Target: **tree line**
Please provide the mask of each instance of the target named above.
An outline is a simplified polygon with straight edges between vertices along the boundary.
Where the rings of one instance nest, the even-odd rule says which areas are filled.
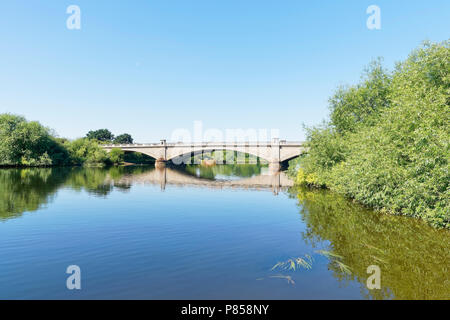
[[[115,137],[108,129],[101,129],[87,132],[86,137],[73,140],[57,137],[51,129],[45,127],[38,122],[34,121],[27,121],[24,117],[7,113],[5,114],[0,114],[0,166],[23,166],[27,167],[40,166],[76,166],[80,165],[93,166],[98,166],[119,164],[127,160],[136,160],[136,162],[150,161],[144,156],[128,155],[119,149],[114,149],[108,153],[101,148],[101,144],[108,143],[113,143],[122,144],[133,143],[132,135],[125,133]]]
[[[388,71],[382,65],[380,60],[371,63],[364,73],[360,82],[355,85],[339,88],[329,101],[330,115],[323,125],[307,128],[307,144],[309,148],[308,154],[292,165],[295,169],[298,184],[321,188],[325,187],[352,198],[369,207],[388,213],[420,218],[437,227],[450,228],[450,175],[449,171],[450,149],[450,40],[440,43],[427,43],[412,52],[406,60],[397,64],[393,71]]]

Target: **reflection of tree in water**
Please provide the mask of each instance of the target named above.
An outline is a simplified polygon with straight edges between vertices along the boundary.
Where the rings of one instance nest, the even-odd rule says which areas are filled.
[[[25,169],[0,169],[0,220],[6,219],[18,216],[25,211],[33,211],[38,209],[41,205],[46,204],[55,193],[59,187],[63,184],[67,177],[70,169],[53,169],[47,168],[43,169],[31,168]]]
[[[110,183],[106,183],[106,179],[108,170],[96,168],[79,168],[74,170],[67,180],[65,184],[75,190],[80,191],[84,190],[91,194],[101,196],[105,196],[109,194],[113,189]]]
[[[134,167],[133,165],[128,167],[91,168],[74,168],[67,180],[64,184],[75,190],[88,192],[90,194],[97,196],[106,196],[114,190],[117,190],[127,192],[132,186],[123,184],[116,182],[125,175],[141,174],[149,170],[153,170],[153,167],[143,166]]]
[[[95,196],[106,196],[115,189],[127,192],[131,186],[117,183],[114,181],[126,174],[138,174],[153,169],[150,167],[122,167],[100,168],[86,168],[76,167],[74,168],[38,168],[16,169],[0,169],[0,220],[16,217],[27,211],[34,211],[51,201],[59,188],[66,186],[78,191],[85,191]]]
[[[350,280],[360,281],[362,294],[367,298],[380,299],[448,299],[450,295],[450,232],[443,230],[436,230],[419,221],[410,218],[385,215],[367,210],[333,193],[323,190],[309,190],[291,188],[290,193],[291,197],[296,197],[301,208],[301,216],[307,227],[307,231],[303,233],[303,239],[317,248],[323,241],[330,242],[328,250],[334,255],[342,257],[342,262],[352,271],[349,275],[330,260],[329,268],[333,271],[334,276],[344,283]],[[368,275],[366,271],[369,265],[378,265],[381,269],[381,280],[382,290],[366,290],[366,282]]]
[[[74,167],[10,169],[0,169],[0,220],[16,217],[27,211],[34,211],[51,201],[59,188],[64,187],[69,187],[74,190],[79,191],[85,191],[92,195],[97,196],[105,197],[114,190],[126,192],[131,188],[131,185],[117,182],[125,175],[138,175],[150,170],[154,170],[152,166],[129,166],[127,167],[92,168]],[[211,177],[212,180],[218,174],[250,177],[261,172],[261,165],[221,165],[211,168],[201,167],[202,177]],[[198,166],[187,166],[187,172],[195,175]]]

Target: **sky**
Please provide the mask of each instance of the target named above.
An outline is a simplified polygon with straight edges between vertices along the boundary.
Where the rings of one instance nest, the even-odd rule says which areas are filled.
[[[425,40],[442,41],[450,38],[450,0],[412,0],[281,1],[227,0],[118,1],[88,0],[1,0],[0,8],[0,113],[6,112],[25,116],[55,130],[59,136],[73,139],[84,136],[89,130],[107,128],[115,134],[130,133],[137,142],[154,142],[164,139],[171,140],[175,131],[182,129],[194,132],[194,121],[201,121],[202,130],[250,129],[279,130],[280,138],[295,141],[304,140],[303,125],[318,125],[328,116],[328,100],[338,86],[357,83],[366,64],[378,57],[383,57],[386,67],[392,69],[397,61],[403,60]],[[366,23],[370,15],[365,12],[370,5],[378,5],[381,13],[381,30],[369,30]],[[80,29],[69,29],[66,22],[71,15],[65,12],[71,4],[80,7]]]

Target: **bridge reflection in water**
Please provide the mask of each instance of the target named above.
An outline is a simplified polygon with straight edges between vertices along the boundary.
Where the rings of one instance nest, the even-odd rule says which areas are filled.
[[[261,174],[250,177],[230,180],[215,180],[198,177],[181,171],[164,167],[165,168],[159,168],[139,174],[126,174],[117,179],[108,177],[109,182],[122,185],[145,184],[149,184],[160,185],[161,190],[165,190],[166,185],[187,186],[195,186],[221,189],[226,188],[248,189],[257,190],[265,190],[270,189],[275,196],[281,191],[287,190],[288,187],[292,187],[295,183],[283,172],[279,172],[275,174],[263,171]]]

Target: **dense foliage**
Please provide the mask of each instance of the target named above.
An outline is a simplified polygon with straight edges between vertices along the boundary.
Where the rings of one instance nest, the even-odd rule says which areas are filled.
[[[118,149],[113,149],[109,154],[99,146],[109,131],[96,130],[95,138],[82,138],[71,141],[55,137],[50,130],[46,128],[39,123],[34,121],[28,122],[24,117],[8,114],[0,114],[0,166],[66,166],[75,165],[98,166],[113,164],[121,164],[124,160],[124,155],[122,151]],[[124,139],[132,140],[131,135],[122,135]]]
[[[331,117],[329,121],[320,126],[307,129],[308,155],[301,159],[301,166],[297,174],[297,183],[313,186],[329,188],[357,200],[365,205],[390,213],[421,218],[438,227],[450,228],[450,210],[449,167],[450,151],[449,147],[450,127],[450,40],[437,44],[426,44],[412,53],[406,61],[398,64],[392,73],[387,73],[378,61],[371,64],[358,85],[346,88],[340,88],[330,100]]]
[[[118,148],[113,148],[109,153],[109,158],[113,164],[119,164],[123,162],[124,158],[124,151]]]
[[[133,143],[133,139],[131,135],[126,133],[119,135],[116,138],[115,136],[114,143],[117,144],[131,144]]]
[[[68,153],[61,143],[50,134],[50,130],[44,127],[37,122],[27,122],[23,117],[7,114],[0,114],[0,165],[48,166],[54,164],[64,164],[68,157]]]
[[[69,161],[71,165],[81,165],[94,166],[112,164],[109,156],[105,150],[101,149],[97,141],[85,138],[81,138],[71,141],[67,141],[64,145],[67,149],[70,156]]]
[[[114,139],[114,135],[107,129],[98,129],[100,130],[90,131],[88,132],[86,136],[86,138],[90,139],[91,140],[96,140],[106,142],[110,142]]]

